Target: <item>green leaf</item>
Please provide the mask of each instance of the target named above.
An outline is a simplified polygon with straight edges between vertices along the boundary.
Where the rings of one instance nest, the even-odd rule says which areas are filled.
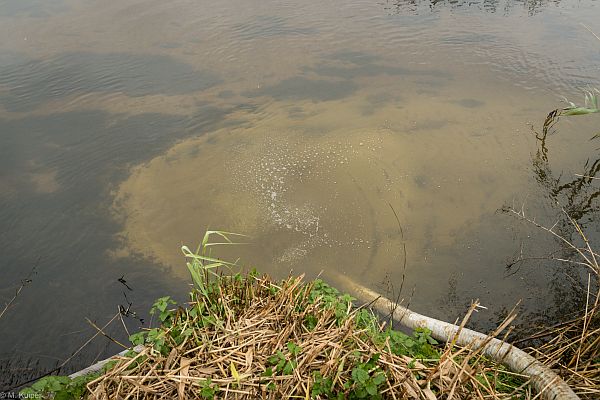
[[[385,382],[386,378],[385,374],[381,373],[377,373],[373,378],[373,383],[374,383],[378,386],[384,382]]]
[[[281,358],[277,365],[276,370],[281,371],[283,370],[286,364],[286,360]]]
[[[600,110],[598,109],[594,109],[583,107],[568,107],[570,108],[566,108],[560,113],[563,115],[570,116],[579,115],[583,115],[600,112]]]
[[[352,376],[355,382],[359,382],[364,384],[369,378],[369,376],[368,372],[363,369],[364,368],[357,367],[352,370]]]
[[[371,368],[375,367],[375,366],[378,361],[380,357],[380,355],[381,354],[377,353],[370,358],[368,362],[369,368]]]
[[[218,386],[212,386],[212,382],[210,378],[206,380],[201,382],[200,385],[201,387],[200,394],[203,399],[212,399],[216,396],[215,395],[219,390]]]
[[[301,351],[301,348],[292,341],[291,341],[287,343],[288,352],[289,351],[293,356],[297,356]]]
[[[156,300],[150,312],[150,313],[154,315],[155,309],[161,312],[164,312],[170,304],[177,304],[169,297],[171,296],[166,296],[160,298]]]
[[[74,398],[68,391],[64,390],[61,390],[56,392],[53,397],[53,400],[73,400]]]
[[[285,363],[283,370],[283,374],[286,375],[291,375],[294,369],[294,367],[292,363],[288,361],[288,362]]]
[[[43,378],[31,385],[31,389],[40,392],[44,391],[46,388],[46,380],[47,379]]]
[[[377,393],[377,386],[372,382],[368,382],[365,386],[366,391],[372,396],[375,396]]]
[[[164,323],[171,315],[172,314],[168,311],[165,311],[161,312],[159,317],[160,321]]]
[[[318,321],[318,319],[313,315],[306,315],[305,319],[304,320],[304,326],[310,331],[314,330],[316,328]]]
[[[355,393],[356,397],[361,398],[366,398],[368,394],[368,393],[364,387],[358,387],[355,391]]]

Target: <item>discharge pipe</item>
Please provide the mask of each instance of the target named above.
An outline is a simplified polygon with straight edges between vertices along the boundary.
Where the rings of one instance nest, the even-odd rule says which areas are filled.
[[[488,335],[468,329],[462,328],[459,333],[455,343],[460,346],[482,346],[483,353],[490,358],[504,365],[513,372],[528,376],[531,380],[531,384],[541,395],[542,399],[549,400],[580,400],[573,390],[555,373],[549,368],[522,350],[508,343],[495,338],[490,339]],[[393,309],[392,319],[396,322],[412,330],[419,328],[426,328],[431,331],[431,336],[437,340],[447,342],[454,340],[459,326],[419,314],[399,305],[376,292],[354,281],[346,276],[339,275],[333,279],[338,283],[338,287],[344,291],[351,294],[361,301],[368,304],[381,314],[388,314]]]

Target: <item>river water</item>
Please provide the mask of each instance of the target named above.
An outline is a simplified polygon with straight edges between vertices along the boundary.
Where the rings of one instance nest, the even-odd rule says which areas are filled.
[[[597,182],[578,178],[575,174],[596,175],[598,119],[594,115],[561,119],[541,143],[542,125],[548,112],[564,105],[564,98],[582,104],[585,90],[600,86],[600,42],[590,30],[600,34],[600,8],[596,1],[248,1],[134,1],[6,0],[0,3],[0,297],[8,303],[25,279],[27,283],[0,320],[3,387],[14,385],[60,364],[96,332],[85,319],[104,325],[123,305],[149,322],[147,310],[155,298],[168,294],[184,301],[189,281],[180,245],[196,246],[208,228],[247,234],[249,244],[226,248],[219,254],[282,279],[291,272],[333,281],[340,273],[382,292],[399,294],[417,311],[453,322],[477,297],[490,309],[477,317],[476,326],[489,327],[520,299],[525,322],[565,313],[578,278],[541,259],[558,247],[550,236],[500,210],[505,206],[527,209],[527,215],[551,227],[563,206],[596,238]],[[62,372],[68,372],[119,349],[101,337],[76,355]],[[116,338],[127,338],[120,320],[106,329]],[[130,317],[123,322],[132,331],[141,326],[141,320]],[[563,234],[570,237],[572,230],[562,221]],[[521,257],[522,261],[507,270],[507,264]]]

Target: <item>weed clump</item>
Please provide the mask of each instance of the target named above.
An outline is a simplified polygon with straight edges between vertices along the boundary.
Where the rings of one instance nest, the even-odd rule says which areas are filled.
[[[307,396],[362,398],[385,394],[392,388],[418,393],[420,388],[417,378],[407,366],[413,360],[409,355],[417,353],[436,354],[429,344],[421,344],[407,336],[401,340],[392,340],[377,326],[375,317],[366,310],[353,310],[351,298],[342,296],[319,280],[305,284],[300,277],[290,278],[276,284],[269,277],[251,274],[221,277],[206,285],[204,293],[194,289],[188,306],[174,308],[169,298],[159,299],[153,309],[161,321],[160,327],[141,332],[130,337],[133,343],[147,346],[142,352],[120,360],[114,368],[88,385],[91,394],[97,399],[110,399],[133,395],[148,398],[184,398],[226,396],[236,398]]]
[[[161,321],[160,327],[143,331],[130,337],[133,343],[146,345],[141,352],[120,359],[114,367],[87,385],[91,397],[96,399],[133,398],[161,399],[166,398],[288,398],[294,396],[305,398],[415,398],[431,398],[446,390],[449,382],[461,382],[454,390],[456,394],[467,396],[477,385],[482,393],[499,389],[512,394],[516,385],[496,384],[474,368],[439,367],[440,347],[426,330],[419,330],[412,336],[380,326],[377,317],[366,308],[354,308],[351,297],[340,293],[320,280],[304,283],[302,277],[292,277],[276,283],[268,277],[252,274],[224,276],[203,282],[205,291],[193,290],[187,307],[176,307],[169,298],[159,298],[153,309]],[[522,385],[523,380],[511,375],[510,380],[516,380]]]
[[[413,399],[460,398],[529,399],[532,394],[527,379],[482,356],[479,348],[459,348],[451,344],[439,344],[426,329],[418,329],[411,335],[391,329],[368,308],[354,306],[355,299],[318,279],[305,283],[302,276],[275,281],[254,271],[244,274],[231,272],[236,263],[227,263],[211,256],[209,236],[218,235],[225,241],[220,244],[232,244],[229,233],[209,231],[195,253],[183,246],[194,286],[188,303],[180,306],[169,297],[158,298],[151,310],[161,324],[157,327],[146,329],[129,337],[136,350],[116,358],[100,375],[81,378],[75,388],[66,380],[55,388],[54,382],[43,382],[29,388],[27,394],[41,394],[43,398],[54,398],[57,393],[65,394],[60,398],[116,399],[139,398],[148,399],[227,398],[240,399],[300,397],[306,399]]]

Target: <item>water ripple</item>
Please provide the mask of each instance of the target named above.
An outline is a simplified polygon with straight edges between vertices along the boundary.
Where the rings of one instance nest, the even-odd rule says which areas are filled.
[[[76,94],[87,94],[93,92],[102,92],[125,93],[130,96],[142,96],[152,94],[171,94],[188,93],[209,88],[220,82],[220,78],[215,74],[207,71],[197,70],[191,66],[167,56],[157,55],[140,55],[113,53],[107,54],[85,53],[68,53],[46,60],[33,60],[20,64],[16,64],[5,67],[0,77],[0,86],[8,87],[8,95],[0,98],[0,102],[8,111],[25,111],[33,109],[48,101]]]

